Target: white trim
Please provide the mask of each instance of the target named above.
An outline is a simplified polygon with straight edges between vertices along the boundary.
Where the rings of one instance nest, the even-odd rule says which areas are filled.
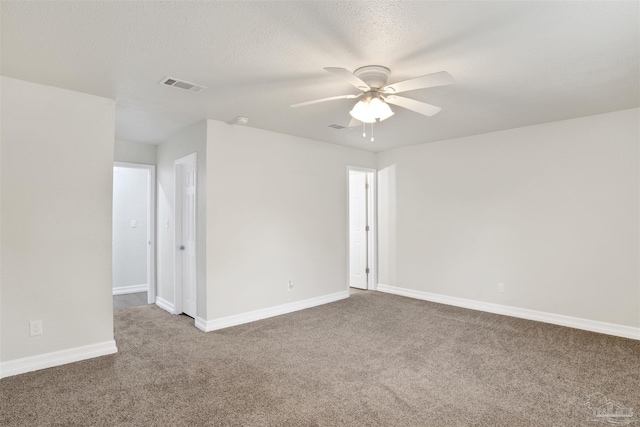
[[[350,171],[356,171],[368,173],[371,177],[370,187],[368,193],[370,218],[369,216],[370,233],[370,245],[369,249],[371,265],[369,279],[367,285],[367,290],[377,290],[378,265],[377,252],[377,239],[378,235],[377,218],[377,170],[375,169],[351,166],[347,166],[346,174],[347,196],[346,222],[347,226],[346,236],[347,242],[347,264],[346,283],[347,289],[349,289],[350,273],[350,215],[349,211],[350,205],[350,196],[349,181]]]
[[[490,303],[442,295],[386,285],[378,283],[378,291],[423,300],[481,311],[542,322],[626,338],[640,340],[640,328],[574,317],[516,307]]]
[[[155,304],[160,308],[172,314],[176,314],[174,304],[158,296],[155,300]]]
[[[118,287],[114,287],[113,290],[113,295],[118,295],[134,293],[143,292],[147,292],[149,288],[149,284],[143,284],[139,285],[126,286]]]
[[[115,353],[118,351],[115,340],[95,344],[87,345],[64,350],[28,357],[13,360],[0,363],[0,378],[3,378],[42,369],[61,365]]]
[[[197,317],[195,322],[195,326],[207,333],[208,332],[272,317],[297,311],[329,303],[348,298],[350,293],[347,289],[336,293],[294,302],[266,308],[239,314],[211,320],[207,320]]]
[[[207,321],[204,319],[200,317],[196,317],[195,320],[195,327],[205,332],[207,332],[212,329],[207,330]]]
[[[148,304],[153,304],[156,295],[155,286],[156,281],[155,276],[156,248],[156,227],[155,223],[156,217],[156,188],[155,165],[121,162],[114,162],[114,167],[119,167],[148,170],[148,195],[147,200],[148,206],[147,217],[148,215],[147,228],[147,232],[149,247],[147,253],[147,277],[149,282],[146,286]]]
[[[377,198],[377,170],[371,169],[371,175],[372,179],[370,188],[371,218],[370,222],[372,232],[371,237],[372,266],[371,271],[371,275],[368,286],[370,290],[377,290],[378,276],[378,258],[377,260],[378,247],[377,243],[378,237]]]
[[[155,277],[156,249],[156,180],[155,166],[150,164],[149,175],[149,186],[150,190],[149,197],[149,219],[148,224],[149,230],[148,234],[150,238],[149,243],[150,246],[148,254],[148,275],[149,281],[147,302],[151,304],[154,302],[156,294],[155,285],[156,281]]]

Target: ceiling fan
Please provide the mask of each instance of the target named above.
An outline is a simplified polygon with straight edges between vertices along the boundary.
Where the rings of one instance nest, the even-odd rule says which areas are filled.
[[[438,113],[442,108],[412,99],[396,95],[396,94],[413,90],[438,86],[453,84],[454,80],[450,74],[444,71],[434,73],[390,84],[386,84],[391,71],[384,66],[370,65],[359,68],[352,73],[345,68],[329,67],[323,69],[340,77],[361,91],[361,93],[335,96],[290,105],[295,108],[338,99],[356,99],[362,97],[363,99],[358,101],[350,112],[352,119],[348,127],[356,126],[360,123],[372,123],[385,120],[394,114],[388,104],[395,105],[421,114],[430,117]]]

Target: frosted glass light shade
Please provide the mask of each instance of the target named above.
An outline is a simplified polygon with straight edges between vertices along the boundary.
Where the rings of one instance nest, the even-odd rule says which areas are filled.
[[[350,112],[350,115],[354,118],[364,123],[375,123],[376,119],[371,113],[370,104],[364,101],[360,101],[356,103],[356,104]]]
[[[354,118],[364,123],[374,123],[378,119],[382,121],[390,117],[394,114],[388,104],[378,98],[374,98],[367,102],[363,100],[357,103],[350,112],[350,115]]]
[[[373,111],[373,116],[381,121],[382,121],[392,116],[395,113],[391,109],[387,103],[377,98],[375,98],[370,101],[370,106]]]

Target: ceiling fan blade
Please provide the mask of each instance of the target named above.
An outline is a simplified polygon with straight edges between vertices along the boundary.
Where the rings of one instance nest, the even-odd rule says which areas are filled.
[[[388,85],[383,88],[383,92],[390,93],[399,93],[419,89],[439,86],[451,84],[455,83],[455,82],[451,75],[444,71],[439,72],[398,82]]]
[[[336,74],[355,87],[364,92],[371,90],[371,88],[363,81],[351,72],[346,69],[337,67],[325,67],[324,70],[331,73]]]
[[[414,100],[409,98],[398,96],[386,96],[382,98],[388,103],[395,105],[424,115],[430,117],[438,113],[442,109],[439,107]]]
[[[290,107],[297,108],[295,107],[300,107],[314,104],[329,101],[341,99],[353,99],[358,98],[363,95],[362,94],[361,92],[361,94],[353,95],[354,94],[336,96],[325,98],[309,101],[290,105]]]
[[[346,126],[349,128],[357,127],[362,125],[362,122],[352,117],[348,125]]]

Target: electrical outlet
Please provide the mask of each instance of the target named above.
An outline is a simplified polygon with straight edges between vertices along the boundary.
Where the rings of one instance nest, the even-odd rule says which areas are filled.
[[[504,284],[502,283],[498,283],[498,292],[504,292]]]
[[[288,289],[289,291],[293,289],[294,285],[293,285],[292,281],[288,281]]]
[[[35,321],[30,321],[30,336],[42,335],[43,333],[42,321],[40,320],[33,320]]]

